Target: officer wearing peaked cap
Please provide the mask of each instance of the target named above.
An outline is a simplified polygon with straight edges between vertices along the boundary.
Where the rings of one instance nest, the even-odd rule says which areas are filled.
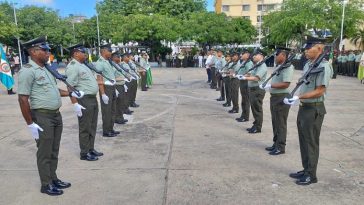
[[[114,130],[114,114],[116,111],[116,100],[115,81],[116,75],[118,71],[112,66],[110,62],[112,53],[111,44],[105,44],[100,46],[100,52],[101,56],[96,63],[96,69],[104,75],[110,79],[114,79],[113,83],[99,75],[97,77],[99,88],[99,93],[100,97],[102,118],[103,126],[103,137],[114,137],[121,132]]]
[[[319,144],[320,132],[326,111],[324,103],[327,89],[333,72],[330,63],[324,59],[317,68],[320,68],[321,72],[311,73],[308,78],[309,82],[308,84],[302,84],[299,95],[284,99],[284,103],[292,105],[298,100],[301,102],[299,108],[297,119],[297,125],[303,170],[296,173],[290,174],[290,177],[297,179],[296,183],[299,185],[307,185],[318,182],[316,174],[319,155]],[[308,60],[304,67],[303,73],[306,73],[309,69],[312,63],[316,61],[324,52],[326,39],[308,37],[307,42],[304,47],[306,56]]]
[[[270,100],[270,106],[271,116],[273,131],[273,144],[271,147],[267,147],[266,150],[271,152],[268,154],[275,155],[285,154],[286,139],[287,135],[287,120],[289,112],[290,106],[282,103],[283,99],[289,96],[289,92],[288,87],[289,87],[293,77],[294,68],[291,62],[286,62],[289,56],[290,49],[288,48],[280,47],[276,49],[276,59],[275,57],[277,67],[279,66],[283,68],[280,73],[272,77],[271,84],[266,84],[265,87],[259,86],[263,89],[270,92],[271,95]]]
[[[263,110],[262,106],[263,104],[263,100],[265,96],[265,90],[260,89],[258,85],[265,81],[267,73],[267,67],[264,61],[263,63],[264,56],[266,56],[266,52],[258,48],[253,55],[253,62],[257,67],[249,73],[243,76],[242,80],[247,80],[249,89],[249,97],[252,111],[254,119],[253,126],[246,130],[250,133],[260,133],[262,128],[263,118]],[[261,64],[258,66],[256,65]]]
[[[103,153],[96,151],[94,147],[96,132],[98,116],[98,104],[96,95],[98,91],[98,84],[94,75],[94,74],[84,63],[87,59],[87,49],[81,44],[77,44],[66,49],[70,52],[72,59],[68,65],[67,65],[65,73],[67,77],[67,81],[73,86],[77,89],[82,90],[86,93],[82,99],[77,99],[71,96],[71,100],[74,106],[74,110],[78,118],[79,130],[80,160],[94,161],[98,160],[98,157],[103,155]]]
[[[46,41],[46,37],[40,37],[21,44],[27,52],[29,56],[29,63],[23,65],[19,73],[19,81],[18,90],[20,109],[31,133],[37,144],[37,165],[41,182],[41,192],[50,195],[60,195],[64,193],[61,189],[70,187],[71,183],[60,181],[56,173],[61,136],[63,127],[62,117],[59,111],[61,104],[61,96],[77,96],[74,92],[70,93],[64,90],[58,89],[57,84],[55,79],[45,66],[49,58],[50,48]]]

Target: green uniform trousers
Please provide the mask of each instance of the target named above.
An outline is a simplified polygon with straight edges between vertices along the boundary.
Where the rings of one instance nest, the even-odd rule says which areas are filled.
[[[290,108],[290,105],[286,105],[283,101],[285,97],[289,98],[289,94],[287,93],[283,93],[281,94],[271,94],[270,101],[270,107],[272,122],[273,134],[273,138],[274,146],[280,150],[285,151],[286,142],[287,134],[287,120]]]
[[[217,76],[217,81],[218,87],[220,91],[220,96],[224,101],[225,99],[225,88],[224,84],[223,79],[220,73],[218,73]]]
[[[140,84],[142,90],[146,90],[147,79],[147,75],[145,71],[144,73],[140,74],[141,75]]]
[[[127,92],[125,92],[125,90],[124,85],[116,85],[116,89],[118,90],[119,94],[116,100],[116,108],[115,117],[115,121],[123,121],[124,119],[123,115],[126,109],[129,107],[128,100]]]
[[[248,81],[244,80],[240,80],[240,88],[241,100],[241,104],[242,112],[241,117],[247,120],[249,120],[250,112],[250,101],[249,96]]]
[[[79,129],[79,142],[81,151],[80,154],[82,156],[86,155],[89,151],[94,149],[94,146],[97,126],[98,114],[99,109],[98,108],[98,104],[97,100],[96,95],[86,95],[80,99],[78,99],[78,103],[87,109],[82,110],[82,116],[78,117]]]
[[[103,129],[103,133],[111,132],[113,129],[115,119],[116,105],[115,86],[105,85],[104,84],[105,92],[105,93],[109,98],[108,104],[105,104],[102,99],[101,96],[101,92],[100,95],[101,109],[102,113]]]
[[[210,87],[212,88],[216,88],[217,84],[216,67],[215,69],[215,67],[211,67],[211,82]]]
[[[228,77],[224,77],[223,79],[225,87],[226,101],[226,103],[231,104],[232,99],[231,96],[231,91],[230,78]]]
[[[233,107],[232,109],[238,111],[239,111],[239,84],[240,84],[238,79],[236,78],[231,78],[231,82],[230,86],[231,90],[231,96]]]
[[[261,89],[257,86],[255,87],[250,87],[249,90],[249,97],[252,111],[254,119],[253,125],[255,126],[258,131],[261,131],[263,120],[263,109],[262,104],[263,106],[263,101],[265,94],[265,90]]]
[[[301,154],[302,165],[304,169],[305,174],[309,175],[313,178],[317,178],[316,174],[319,155],[319,143],[320,133],[322,125],[326,111],[325,107],[323,103],[317,104],[312,103],[310,104],[304,104],[300,105],[297,117],[297,124],[299,137],[299,141]]]
[[[54,111],[38,109],[38,110],[31,110],[32,120],[41,127],[44,131],[39,131],[39,138],[36,142],[38,150],[36,155],[37,157],[37,165],[42,187],[51,183],[52,183],[52,180],[58,180],[56,173],[58,162],[58,157],[61,138],[63,127],[62,117],[58,110]]]
[[[129,101],[129,105],[133,104],[134,103],[135,103],[137,91],[138,84],[137,80],[132,80],[129,84],[128,88],[128,92],[130,96],[128,99]]]

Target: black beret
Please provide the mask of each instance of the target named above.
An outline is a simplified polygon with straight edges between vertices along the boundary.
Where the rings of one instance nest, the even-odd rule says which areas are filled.
[[[259,48],[258,47],[255,51],[254,55],[260,54],[264,56],[268,55],[267,54],[265,51]]]
[[[40,37],[30,40],[24,43],[22,43],[22,46],[27,49],[29,48],[38,47],[44,49],[50,50],[52,48],[50,48],[48,43],[47,42],[47,37],[45,36],[40,36]]]
[[[303,47],[305,49],[310,49],[312,47],[317,44],[325,44],[327,41],[327,39],[323,38],[319,38],[311,36],[306,36],[306,42]]]

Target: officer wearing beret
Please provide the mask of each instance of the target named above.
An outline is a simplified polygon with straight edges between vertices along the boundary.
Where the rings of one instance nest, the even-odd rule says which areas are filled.
[[[289,92],[288,88],[292,81],[294,69],[293,65],[289,62],[286,61],[289,55],[290,49],[282,47],[276,50],[276,57],[275,59],[277,67],[281,67],[282,69],[279,74],[272,76],[271,84],[267,83],[265,87],[260,86],[260,87],[271,93],[270,102],[270,106],[271,116],[273,131],[273,145],[266,148],[270,155],[279,155],[285,153],[286,140],[287,134],[287,120],[289,112],[290,106],[283,103],[283,99],[289,96]]]
[[[249,121],[250,111],[250,103],[249,94],[248,81],[246,80],[242,80],[239,76],[240,85],[241,102],[241,106],[242,112],[240,117],[235,119],[239,122],[244,122]],[[246,74],[253,65],[253,63],[250,59],[250,53],[247,49],[243,49],[241,57],[241,67],[236,75],[240,76]]]
[[[79,132],[79,143],[81,151],[80,154],[80,160],[95,161],[104,154],[103,153],[96,151],[94,147],[97,126],[98,114],[98,104],[96,96],[98,91],[98,84],[94,75],[94,74],[84,63],[87,59],[87,49],[81,44],[77,44],[66,49],[70,52],[72,59],[68,65],[67,65],[65,73],[67,77],[67,81],[78,90],[82,90],[86,93],[82,99],[76,99],[75,97],[71,97],[71,100],[74,106],[74,110],[78,116]]]
[[[299,95],[284,99],[284,103],[292,105],[297,101],[300,100],[300,104],[297,119],[297,124],[299,140],[303,170],[296,173],[290,174],[290,177],[297,179],[296,183],[299,185],[307,185],[318,182],[316,174],[319,155],[319,144],[320,132],[326,111],[324,103],[326,92],[333,73],[331,65],[324,59],[318,66],[322,71],[310,75],[308,84],[302,84]],[[304,67],[304,72],[306,72],[313,62],[321,56],[324,52],[325,44],[325,39],[321,39],[312,37],[308,37],[306,45],[304,47],[306,56],[308,60]]]
[[[254,119],[253,126],[251,127],[246,130],[250,133],[260,133],[261,131],[263,120],[263,108],[262,108],[264,96],[265,96],[265,90],[263,90],[259,88],[259,84],[261,84],[265,81],[267,73],[267,67],[265,63],[263,63],[257,67],[249,73],[243,76],[241,80],[246,80],[248,81],[249,93],[249,97],[252,111]],[[256,65],[262,62],[266,54],[263,50],[259,49],[257,49],[255,54],[253,54],[253,61]]]
[[[29,62],[23,66],[19,72],[18,99],[21,111],[31,133],[37,144],[37,163],[41,184],[40,192],[50,195],[59,195],[63,194],[63,189],[71,186],[70,183],[61,181],[56,174],[61,136],[63,127],[62,117],[59,111],[61,104],[61,97],[70,96],[76,97],[76,94],[58,88],[55,78],[45,67],[50,55],[50,48],[46,41],[46,37],[40,37],[22,44],[29,55]]]
[[[116,110],[116,98],[115,83],[103,78],[101,75],[98,75],[97,78],[99,86],[99,90],[101,105],[102,116],[103,128],[103,137],[114,137],[121,132],[113,130],[114,124],[114,117]],[[112,53],[111,44],[106,44],[101,46],[100,47],[100,52],[101,56],[96,63],[96,69],[101,72],[110,79],[115,80],[116,76],[115,76],[118,71],[111,65],[109,61],[111,57]]]
[[[236,52],[233,51],[229,52],[230,56],[229,59],[228,57],[229,61],[222,71],[223,82],[224,84],[225,90],[226,102],[222,105],[225,107],[230,107],[231,105],[232,98],[231,95],[231,82],[230,78],[228,74],[229,74],[229,69],[237,62],[233,62],[233,60],[232,59],[235,53]]]

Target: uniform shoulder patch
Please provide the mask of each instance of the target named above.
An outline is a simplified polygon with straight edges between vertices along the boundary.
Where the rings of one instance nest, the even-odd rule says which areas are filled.
[[[24,64],[23,67],[26,68],[31,68],[32,66],[32,65],[28,63],[29,64]]]
[[[75,63],[76,62],[72,61],[71,60],[70,65],[74,65]]]

